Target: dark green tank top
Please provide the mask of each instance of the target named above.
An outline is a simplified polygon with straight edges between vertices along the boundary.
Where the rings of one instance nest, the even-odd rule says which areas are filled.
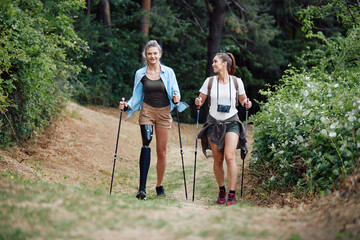
[[[143,85],[143,88],[145,93],[144,102],[148,104],[153,107],[163,107],[167,106],[171,103],[170,102],[168,98],[165,86],[161,78],[157,80],[153,80],[149,79],[145,74],[141,81]]]

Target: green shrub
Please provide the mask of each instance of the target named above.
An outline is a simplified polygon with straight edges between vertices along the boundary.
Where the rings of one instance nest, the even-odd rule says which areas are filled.
[[[71,11],[77,10],[83,5],[83,1],[42,1],[38,0],[20,1],[12,1],[12,10],[8,12],[6,8],[0,8],[0,29],[1,33],[0,56],[0,108],[1,112],[0,119],[0,145],[4,147],[13,142],[26,138],[31,137],[34,131],[42,131],[52,118],[56,117],[71,92],[66,78],[79,72],[80,68],[67,57],[66,51],[70,49],[80,52],[80,45],[86,45],[77,37],[72,25]]]
[[[360,27],[351,28],[345,37],[338,36],[326,38],[321,32],[315,33],[310,32],[309,36],[319,38],[323,43],[323,47],[309,50],[302,59],[303,67],[288,69],[282,79],[282,85],[276,87],[272,90],[262,91],[268,98],[268,102],[262,105],[261,111],[252,118],[255,122],[254,143],[251,166],[255,173],[261,174],[264,185],[268,188],[284,191],[295,190],[320,192],[329,189],[354,169],[356,162],[359,158],[360,146],[360,82],[360,59],[358,54],[360,50]],[[316,57],[317,65],[312,63]],[[313,66],[309,68],[308,62]]]
[[[322,190],[330,188],[338,178],[345,175],[354,168],[355,161],[359,158],[360,142],[360,98],[358,93],[360,72],[356,74],[349,74],[344,77],[340,76],[334,77],[318,74],[295,73],[292,69],[285,78],[286,84],[276,91],[266,104],[262,105],[262,111],[255,116],[256,122],[254,137],[255,141],[252,162],[252,166],[255,170],[269,173],[263,181],[270,187],[282,187],[287,188],[296,187],[304,187],[310,190]]]

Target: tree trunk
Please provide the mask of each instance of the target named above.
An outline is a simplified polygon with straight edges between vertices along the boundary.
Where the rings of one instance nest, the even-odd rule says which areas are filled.
[[[143,14],[141,20],[141,22],[140,29],[144,37],[148,37],[149,27],[150,14],[151,6],[151,0],[142,0],[141,10]]]
[[[145,43],[148,39],[149,33],[149,24],[150,18],[151,4],[151,0],[142,0],[141,10],[142,12],[142,16],[140,26],[140,30],[142,34],[143,37],[139,43],[139,55],[140,63],[142,60],[142,53]]]
[[[91,0],[86,0],[86,15],[90,15],[91,11]]]
[[[213,75],[212,62],[215,54],[219,52],[221,42],[223,35],[223,29],[225,21],[226,11],[226,0],[205,0],[208,7],[209,25],[208,47],[207,58],[206,77]],[[212,6],[212,12],[210,8],[209,2]]]
[[[213,59],[215,54],[219,52],[221,41],[223,37],[223,29],[225,21],[226,11],[226,0],[205,0],[206,5],[208,10],[209,22],[208,48],[207,56],[206,77],[208,77],[214,74],[212,66]],[[208,100],[206,100],[201,111],[199,119],[201,123],[206,122],[209,110],[208,105]],[[211,3],[212,7],[209,7]]]
[[[97,18],[99,22],[103,23],[104,26],[109,29],[109,33],[111,34],[111,22],[110,5],[109,0],[101,0],[98,5],[98,13]]]

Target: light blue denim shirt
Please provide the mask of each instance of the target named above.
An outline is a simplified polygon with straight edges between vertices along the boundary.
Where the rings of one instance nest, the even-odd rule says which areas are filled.
[[[136,71],[134,83],[133,94],[129,101],[127,103],[130,108],[127,118],[129,118],[135,111],[140,110],[142,106],[145,93],[143,89],[143,85],[141,82],[141,80],[146,73],[148,65]],[[172,101],[172,97],[175,91],[181,98],[178,85],[174,71],[170,67],[160,64],[161,70],[160,76],[165,86],[167,93],[171,106],[171,112],[175,106]],[[179,110],[178,108],[179,112],[182,112]]]

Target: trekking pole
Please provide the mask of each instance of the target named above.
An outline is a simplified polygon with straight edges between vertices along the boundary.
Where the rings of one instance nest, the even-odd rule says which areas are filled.
[[[194,167],[194,171],[193,188],[193,192],[192,201],[194,201],[195,188],[196,172],[196,167],[197,151],[198,135],[199,116],[200,109],[198,106],[197,111],[197,118],[196,133],[195,150],[195,156]]]
[[[242,160],[243,160],[242,170],[242,174],[241,189],[241,198],[243,194],[243,186],[244,170],[244,163],[246,155],[245,155]],[[248,110],[245,106],[246,110],[246,114],[245,127],[245,141],[247,137],[246,135],[247,133],[248,115]],[[247,103],[249,100],[250,99],[247,99]]]
[[[113,166],[112,176],[110,190],[110,196],[112,192],[113,181],[115,168],[115,167],[117,156],[118,143],[120,131],[122,117],[123,109],[121,109],[119,124],[118,129],[116,145],[114,157],[114,161]],[[125,100],[124,96],[122,99],[123,103]]]
[[[178,108],[178,104],[176,104],[177,115],[178,125],[179,140],[180,144],[180,149],[182,164],[183,173],[184,181],[185,191],[186,199],[188,199],[187,194],[186,180],[185,175],[184,162],[183,157],[183,153],[181,137],[180,128],[179,113]]]

